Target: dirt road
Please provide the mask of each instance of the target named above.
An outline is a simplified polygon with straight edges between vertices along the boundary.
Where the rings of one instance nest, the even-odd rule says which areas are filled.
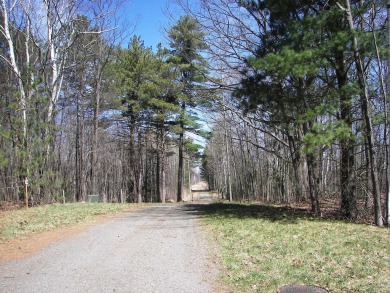
[[[144,293],[153,292],[213,292],[213,283],[217,274],[217,270],[212,264],[204,235],[200,229],[195,205],[172,204],[152,207],[139,211],[120,216],[92,227],[81,233],[74,235],[67,239],[54,243],[23,259],[7,262],[0,266],[0,292],[140,292]]]

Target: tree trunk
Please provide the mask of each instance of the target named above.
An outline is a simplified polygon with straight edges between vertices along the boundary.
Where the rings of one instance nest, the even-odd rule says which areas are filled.
[[[349,137],[340,139],[340,182],[341,204],[341,210],[345,217],[349,219],[355,219],[357,215],[357,208],[356,187],[352,177],[353,175],[355,165],[354,150],[354,141],[351,133]],[[346,94],[342,92],[340,95],[340,118],[352,132],[352,111],[351,98]],[[344,53],[342,52],[335,52],[335,57],[337,66],[335,68],[339,91],[343,91],[345,86],[347,86],[347,74],[345,66]]]
[[[349,219],[355,219],[357,216],[357,208],[356,187],[352,177],[353,172],[355,163],[354,152],[354,148],[352,139],[348,138],[340,141],[341,154],[340,163],[340,171],[341,193],[341,209],[345,217]],[[344,121],[351,122],[350,107],[346,105],[347,111],[343,110],[341,112],[341,117]]]
[[[179,144],[178,165],[178,174],[177,195],[177,202],[181,202],[183,200],[182,193],[183,189],[184,161],[184,121],[185,110],[186,106],[184,101],[183,100],[181,107],[180,129],[179,140]]]
[[[379,190],[378,176],[376,170],[377,165],[376,158],[376,153],[374,147],[374,141],[372,125],[370,104],[369,103],[369,96],[365,78],[364,73],[364,67],[362,58],[359,51],[359,46],[358,41],[356,35],[353,38],[353,48],[355,61],[359,87],[360,88],[361,106],[362,112],[364,116],[366,130],[365,133],[367,141],[368,150],[372,183],[374,202],[375,220],[376,226],[383,226],[383,221],[381,208],[380,189]],[[349,26],[351,33],[354,33],[354,23],[353,21],[350,0],[346,0],[346,10],[345,10]]]
[[[157,153],[156,172],[156,183],[157,189],[156,187],[157,195],[157,200],[158,202],[162,202],[161,189],[161,163],[160,148],[159,141],[158,143],[159,138],[157,136]]]
[[[162,123],[161,128],[161,151],[160,155],[161,163],[161,189],[160,193],[161,197],[161,202],[164,203],[166,202],[166,193],[165,174],[165,164],[166,166],[165,157],[165,136],[164,123]]]
[[[76,191],[75,189],[76,197],[75,195],[76,201],[86,201],[85,187],[84,156],[84,110],[82,106],[80,106],[80,99],[81,93],[78,93],[76,97],[76,144],[75,143],[76,151],[76,157],[75,161],[76,167]]]
[[[318,175],[318,162],[316,156],[318,151],[314,150],[313,153],[307,153],[306,156],[307,169],[309,186],[309,190],[311,203],[311,207],[312,213],[316,216],[320,216],[321,214],[320,206],[319,201],[319,183],[320,181]],[[308,133],[312,127],[309,123],[304,123],[303,128],[304,134]]]
[[[386,189],[385,212],[385,224],[390,227],[390,175],[389,148],[390,142],[388,142],[389,137],[388,132],[388,121],[387,96],[388,90],[386,90],[386,84],[385,86],[383,75],[381,77],[381,85],[383,93],[384,105],[385,122],[384,135],[385,157],[386,162],[385,163],[386,169],[385,167],[386,173]],[[387,42],[388,48],[390,45],[390,0],[387,0],[387,32],[388,30],[387,38]],[[385,75],[389,81],[390,77],[390,48],[388,49],[387,64],[387,73]],[[377,45],[376,47],[377,54],[379,58],[379,55]],[[379,72],[382,74],[382,71]]]
[[[225,96],[223,96],[223,101],[224,107],[223,111],[224,127],[225,148],[226,154],[226,161],[227,181],[228,187],[227,185],[227,190],[229,202],[231,202],[233,201],[232,194],[232,187],[230,167],[230,157],[229,144],[227,136],[227,132],[226,113],[225,100]]]
[[[156,177],[157,193],[158,201],[164,203],[165,203],[166,199],[165,182],[165,140],[164,121],[159,121],[158,124],[156,139],[157,141],[157,156]]]
[[[142,190],[144,173],[143,160],[143,148],[142,137],[142,133],[140,129],[138,129],[138,157],[137,162],[135,165],[136,168],[135,173],[136,182],[135,183],[137,187],[136,188],[136,192],[137,202],[140,203],[142,202]]]
[[[137,135],[137,131],[141,131],[137,128],[136,114],[132,113],[130,113],[128,119],[130,119],[129,124],[129,162],[128,160],[130,175],[129,173],[129,178],[133,195],[136,198],[132,199],[139,202],[138,192],[137,169],[136,154],[137,150],[136,149],[136,143],[135,136]]]
[[[307,153],[306,158],[307,156],[307,161],[309,184],[312,213],[316,216],[320,216],[321,214],[319,200],[319,191],[318,187],[319,185],[319,179],[317,175],[318,173],[318,164],[316,158],[312,155]]]
[[[93,113],[93,138],[91,156],[91,167],[90,171],[91,181],[91,189],[93,194],[98,194],[97,183],[97,175],[96,177],[97,169],[97,157],[98,159],[97,151],[98,139],[99,117],[100,98],[101,92],[101,72],[100,65],[98,71],[97,76],[98,74],[96,85],[94,106]]]
[[[293,175],[294,183],[293,182],[295,196],[295,200],[299,202],[307,199],[307,192],[308,186],[307,181],[307,177],[302,175],[306,173],[302,170],[306,163],[306,156],[302,155],[295,145],[295,140],[293,136],[288,132],[288,138],[290,155],[292,158]],[[300,126],[298,132],[302,133],[302,129]],[[299,134],[299,136],[298,141],[302,140],[301,139]]]

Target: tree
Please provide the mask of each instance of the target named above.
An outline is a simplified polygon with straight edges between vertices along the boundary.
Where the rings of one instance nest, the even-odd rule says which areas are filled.
[[[113,29],[117,26],[118,20],[117,14],[123,1],[113,1],[97,0],[92,8],[93,16],[93,27],[88,31],[93,32],[93,40],[88,46],[92,48],[91,70],[93,71],[93,82],[92,86],[93,92],[92,97],[94,98],[93,105],[93,136],[92,140],[90,176],[91,178],[91,191],[94,195],[98,193],[97,179],[98,162],[99,120],[100,112],[106,109],[101,109],[102,105],[107,104],[107,98],[104,99],[108,92],[108,86],[109,82],[107,76],[110,76],[107,69],[113,55],[114,49],[123,36],[123,31],[118,29]]]
[[[150,48],[145,47],[139,37],[134,37],[127,50],[122,50],[119,57],[120,61],[119,67],[121,72],[122,80],[122,85],[125,90],[125,97],[123,101],[125,107],[124,116],[129,120],[130,136],[130,163],[133,167],[135,176],[144,176],[140,173],[142,170],[142,162],[138,161],[143,157],[141,148],[143,143],[141,137],[152,133],[151,139],[153,151],[156,156],[155,180],[157,200],[163,202],[166,200],[165,175],[165,167],[166,143],[167,137],[175,128],[175,121],[174,117],[179,114],[179,108],[177,98],[180,93],[180,89],[179,84],[174,82],[177,77],[177,72],[167,60],[169,56],[169,51],[159,46],[155,54]],[[133,186],[137,186],[136,190],[139,202],[142,198],[140,194],[142,188],[143,181],[139,177],[135,181]]]
[[[248,140],[255,146],[273,156],[293,164],[296,194],[305,194],[305,190],[299,190],[299,183],[309,181],[313,212],[319,215],[318,195],[336,193],[341,196],[341,209],[343,216],[352,219],[357,217],[358,198],[370,188],[359,180],[361,169],[366,168],[365,157],[357,155],[356,150],[372,148],[361,143],[366,136],[368,123],[362,124],[366,108],[360,107],[363,87],[359,87],[359,79],[354,54],[354,35],[358,37],[360,49],[365,64],[363,78],[379,71],[372,64],[374,53],[374,36],[384,30],[384,1],[365,3],[354,1],[351,8],[354,25],[353,35],[347,20],[337,1],[297,1],[293,2],[273,1],[229,1],[221,0],[201,1],[199,6],[191,9],[184,1],[177,0],[186,12],[196,17],[207,33],[206,40],[210,46],[209,55],[215,66],[215,76],[219,73],[222,78],[214,80],[215,85],[231,93],[234,88],[236,99],[228,98],[223,102],[215,100],[223,109],[227,108],[238,120],[259,134]],[[368,90],[375,95],[379,84],[372,80],[366,83]],[[371,100],[371,107],[382,105],[382,101],[377,98]],[[375,23],[376,30],[369,30],[368,17],[371,24]],[[247,139],[233,137],[245,145]],[[384,126],[372,127],[372,134]],[[274,139],[268,148],[266,137]],[[337,188],[332,188],[329,184],[330,176],[333,183]],[[378,61],[374,61],[379,68],[384,65]],[[302,175],[307,166],[306,180]],[[254,139],[260,137],[260,143]],[[340,4],[345,7],[345,0]],[[373,179],[366,182],[374,183]]]
[[[269,113],[268,119],[264,119],[267,124],[279,126],[290,138],[295,133],[301,132],[302,142],[297,141],[297,135],[295,141],[298,146],[306,142],[311,144],[306,149],[306,159],[310,196],[312,204],[312,213],[320,215],[319,198],[319,177],[318,163],[323,141],[318,141],[315,127],[319,115],[318,108],[324,101],[325,97],[321,96],[319,88],[320,83],[315,84],[315,78],[322,68],[317,47],[319,42],[315,36],[317,32],[313,16],[313,9],[307,2],[286,4],[281,2],[265,3],[256,5],[252,3],[242,5],[250,12],[267,9],[270,13],[268,22],[269,30],[260,35],[260,44],[254,58],[249,58],[247,64],[254,70],[247,73],[248,77],[242,80],[242,85],[236,92],[236,96],[246,100],[248,110],[261,108]],[[294,155],[298,156],[302,150],[296,149]],[[299,158],[292,161],[298,162]]]
[[[180,113],[178,118],[179,150],[177,201],[182,201],[182,194],[184,165],[184,135],[185,131],[189,131],[195,124],[191,123],[191,116],[188,111],[188,107],[194,107],[197,103],[197,90],[201,84],[205,79],[206,68],[207,64],[204,58],[201,54],[203,50],[207,48],[206,44],[204,40],[205,35],[202,31],[201,27],[197,21],[188,15],[181,17],[174,26],[169,29],[168,34],[170,42],[170,47],[173,49],[172,56],[168,61],[176,66],[179,76],[177,81],[181,86],[181,92],[179,97],[180,103]]]
[[[152,66],[154,70],[151,79],[151,85],[149,89],[150,98],[147,103],[148,108],[153,110],[151,121],[152,126],[156,129],[157,167],[156,177],[157,181],[157,191],[159,201],[164,202],[166,201],[166,153],[167,149],[166,145],[167,137],[172,131],[175,121],[174,116],[179,113],[179,108],[177,98],[180,93],[180,88],[177,83],[174,82],[178,74],[167,60],[170,55],[168,50],[159,45],[155,55],[155,59]]]
[[[381,203],[379,191],[379,187],[377,173],[376,153],[374,149],[373,129],[371,117],[371,108],[369,102],[370,99],[366,82],[364,66],[360,50],[359,51],[360,45],[358,39],[354,34],[355,26],[353,18],[350,0],[345,1],[346,6],[345,8],[338,4],[341,10],[345,12],[350,31],[353,36],[352,45],[352,49],[354,56],[354,60],[357,72],[357,79],[360,93],[361,105],[365,123],[365,132],[369,154],[368,158],[369,162],[374,199],[375,222],[377,226],[383,226],[383,221],[381,207]]]
[[[64,90],[67,86],[65,76],[73,65],[70,61],[75,59],[70,55],[74,53],[72,49],[78,39],[84,39],[80,36],[90,35],[99,36],[94,39],[98,41],[103,32],[111,31],[113,23],[102,26],[96,25],[98,21],[107,20],[107,14],[114,15],[114,11],[101,11],[97,16],[90,12],[105,1],[84,4],[84,1],[18,1],[1,1],[0,11],[1,17],[0,35],[5,38],[6,50],[1,52],[1,59],[13,73],[9,75],[12,85],[11,89],[18,95],[18,109],[15,109],[15,123],[12,135],[8,136],[10,141],[14,141],[13,147],[9,148],[13,152],[12,157],[17,158],[14,162],[14,176],[21,176],[14,181],[19,183],[24,177],[31,176],[30,181],[31,193],[38,200],[50,200],[63,179],[55,173],[59,170],[54,158],[57,120],[58,106],[70,104],[63,101],[64,97]],[[91,17],[89,21],[90,26],[82,26],[83,16],[78,15],[82,12]],[[14,100],[6,106],[13,107]],[[108,47],[101,45],[100,50]],[[117,0],[109,5],[116,5]],[[83,45],[90,48],[90,44]]]
[[[126,117],[129,130],[129,164],[132,169],[132,182],[133,190],[138,202],[142,202],[142,194],[143,172],[142,163],[143,131],[142,129],[149,120],[149,114],[146,106],[149,96],[147,92],[150,75],[152,71],[151,66],[153,62],[153,53],[150,48],[146,48],[141,40],[139,36],[134,36],[129,45],[127,50],[119,50],[118,63],[121,81],[120,83],[121,87],[124,92],[124,96],[122,102],[124,107],[123,116]]]
[[[386,188],[385,219],[386,225],[390,227],[390,167],[389,148],[390,144],[387,139],[390,139],[390,135],[388,135],[389,123],[388,108],[389,102],[387,101],[388,95],[384,93],[386,93],[386,86],[382,77],[382,89],[384,94],[383,99],[384,100],[385,126],[384,130],[385,130],[384,138],[386,159],[386,174],[387,172],[386,181]],[[387,0],[387,31],[390,31],[390,0]],[[390,80],[390,50],[388,50],[387,63],[387,80]],[[389,47],[390,41],[390,34],[387,34],[387,43]]]

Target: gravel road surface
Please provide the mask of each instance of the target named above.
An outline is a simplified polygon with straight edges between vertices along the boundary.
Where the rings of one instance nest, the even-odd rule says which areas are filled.
[[[138,292],[146,293],[164,292],[189,292],[200,293],[213,292],[213,283],[218,272],[210,260],[205,235],[200,231],[196,205],[171,204],[150,207],[143,210],[122,215],[110,220],[92,227],[81,233],[74,235],[67,239],[50,245],[24,259],[9,261],[0,266],[0,292],[10,293],[19,292]]]

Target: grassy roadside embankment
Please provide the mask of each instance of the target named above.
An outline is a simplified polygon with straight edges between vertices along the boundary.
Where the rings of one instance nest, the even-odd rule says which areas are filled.
[[[7,211],[0,211],[0,243],[16,238],[53,230],[59,228],[67,227],[81,223],[85,223],[92,220],[97,217],[103,215],[108,215],[135,209],[140,206],[136,204],[117,204],[109,203],[105,204],[101,203],[70,203],[66,204],[43,205],[37,207],[29,208],[28,213],[28,223],[26,223],[26,212],[24,209]]]
[[[234,292],[276,292],[279,287],[289,284],[305,284],[316,285],[327,288],[331,292],[389,292],[390,284],[390,229],[339,221],[323,220],[311,217],[307,212],[283,207],[263,205],[221,204],[214,204],[202,207],[204,219],[213,240],[217,243],[222,264],[225,270],[221,280],[231,286]]]

